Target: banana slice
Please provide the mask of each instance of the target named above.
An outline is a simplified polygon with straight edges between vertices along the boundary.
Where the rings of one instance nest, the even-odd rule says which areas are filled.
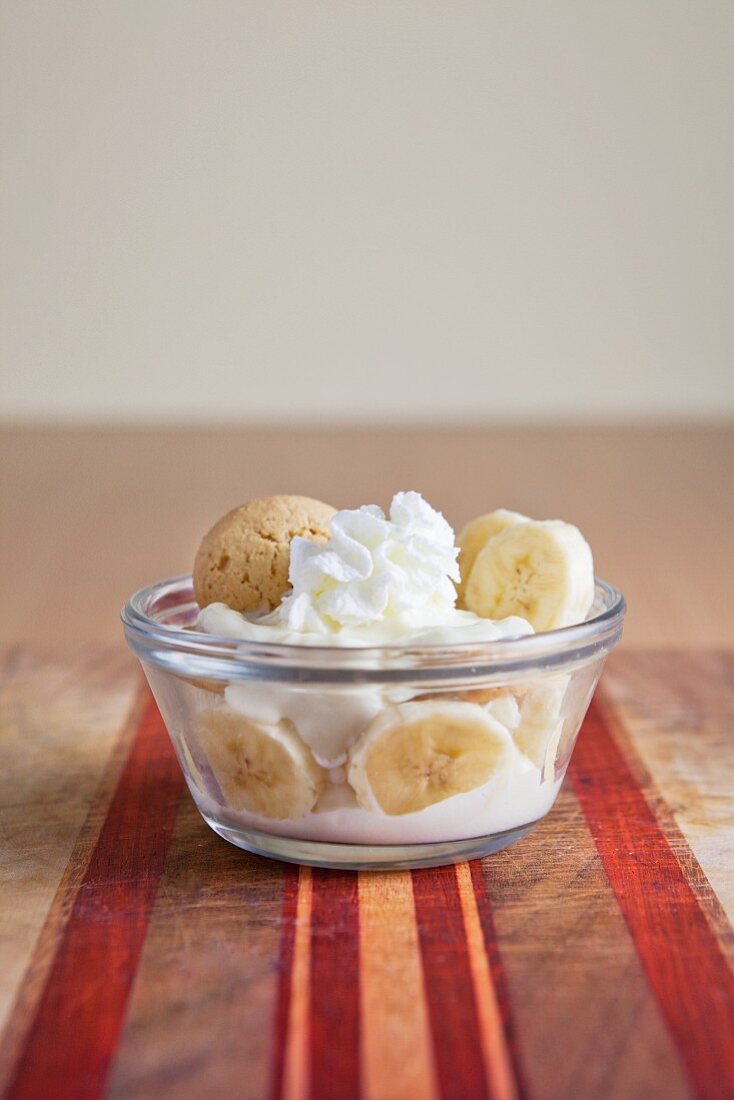
[[[442,704],[413,702],[392,708],[376,718],[350,752],[348,779],[356,794],[358,802],[366,809],[379,809],[390,816],[416,812],[457,794],[468,792],[485,784],[494,776],[511,771],[516,751],[508,730],[477,705],[469,703]]]
[[[520,725],[522,719],[520,706],[516,697],[510,694],[503,694],[495,697],[485,704],[486,711],[510,731],[514,732]]]
[[[226,682],[183,675],[174,672],[173,675],[187,684],[199,690],[208,692],[212,694],[223,695],[226,687]]]
[[[563,702],[564,727],[558,746],[556,758],[560,769],[568,764],[579,729],[594,693],[600,674],[598,665],[594,664],[577,670],[570,677],[570,683],[566,691]]]
[[[462,530],[457,539],[460,551],[458,560],[461,580],[457,588],[458,595],[457,606],[464,607],[464,591],[477,556],[491,538],[507,527],[528,520],[525,515],[504,509],[498,509],[490,513],[482,515],[469,522]]]
[[[570,679],[569,675],[561,675],[537,684],[525,695],[519,708],[519,720],[512,731],[515,742],[521,751],[526,756],[541,770],[544,778],[553,778],[557,749],[562,736],[564,721],[562,710],[564,698]]]
[[[577,528],[561,521],[526,521],[506,528],[488,541],[475,560],[465,591],[466,607],[478,615],[492,619],[519,616],[525,619],[539,632],[582,622],[594,601],[594,570],[590,547]]]
[[[327,781],[326,772],[316,764],[307,748],[287,721],[273,725],[259,725],[225,708],[214,708],[199,715],[199,740],[229,806],[236,810],[246,810],[264,817],[282,820],[300,818],[312,809]]]

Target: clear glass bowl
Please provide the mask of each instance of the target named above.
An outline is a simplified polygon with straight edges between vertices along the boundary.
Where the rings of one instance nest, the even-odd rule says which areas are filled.
[[[478,644],[371,647],[329,647],[246,642],[195,631],[198,610],[189,574],[143,588],[131,598],[121,612],[127,643],[141,662],[174,745],[189,788],[201,815],[220,836],[251,852],[286,861],[327,867],[387,869],[439,865],[491,854],[524,836],[549,812],[561,786],[579,729],[608,655],[620,639],[626,604],[619,590],[597,579],[593,609],[585,623],[528,637]],[[407,745],[426,717],[462,731],[487,727],[497,758],[475,787],[465,778],[461,791],[416,811],[401,804],[357,799],[346,753],[376,721],[405,735]]]

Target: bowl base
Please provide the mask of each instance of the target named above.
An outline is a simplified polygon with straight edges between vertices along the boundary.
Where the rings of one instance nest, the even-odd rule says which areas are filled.
[[[495,853],[516,842],[530,832],[542,819],[513,829],[487,836],[446,842],[399,845],[383,845],[343,844],[283,837],[240,828],[233,828],[202,815],[211,828],[221,837],[230,843],[251,853],[285,862],[322,868],[383,871],[410,869],[448,865],[478,858]]]

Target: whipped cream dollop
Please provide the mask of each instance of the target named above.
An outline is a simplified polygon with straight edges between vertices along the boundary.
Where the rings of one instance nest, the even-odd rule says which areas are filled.
[[[440,644],[459,641],[480,642],[533,633],[531,625],[517,616],[495,622],[456,608],[456,583],[460,579],[454,533],[442,514],[431,507],[418,492],[398,492],[393,498],[388,516],[375,504],[338,512],[331,520],[331,537],[323,546],[302,537],[292,538],[289,578],[292,588],[273,612],[259,616],[245,615],[219,603],[209,604],[200,614],[197,626],[205,632],[247,640],[309,644],[365,645],[413,642]]]
[[[293,589],[278,608],[278,618],[294,631],[332,632],[341,628],[359,627],[385,620],[402,621],[407,626],[442,622],[452,612],[457,598],[453,581],[459,582],[458,554],[451,525],[416,492],[399,492],[393,498],[388,519],[379,507],[372,505],[338,512],[331,521],[331,539],[322,547],[300,536],[292,539],[289,579]]]

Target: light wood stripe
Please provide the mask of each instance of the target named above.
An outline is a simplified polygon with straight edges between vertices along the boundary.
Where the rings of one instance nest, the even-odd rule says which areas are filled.
[[[68,650],[62,657],[19,648],[6,650],[0,659],[0,739],[5,749],[0,777],[0,812],[3,822],[3,855],[0,859],[0,894],[8,903],[0,913],[0,1086],[2,1091],[26,1034],[54,956],[56,946],[104,819],[142,709],[143,696],[139,694],[140,676],[133,662],[119,648],[94,646]]]
[[[489,858],[482,868],[490,901],[530,1097],[552,1100],[599,1097],[609,1100],[692,1099],[680,1058],[664,1024],[625,923],[603,869],[584,818],[570,785],[565,785],[549,817],[518,844]]]
[[[149,698],[66,924],[56,947],[52,964],[8,1092],[15,1100],[35,1100],[52,1092],[60,1100],[103,1096],[116,1047],[169,848],[184,779],[154,701]]]
[[[299,872],[298,893],[291,984],[291,994],[286,1045],[283,1090],[283,1100],[308,1100],[310,1088],[309,1025],[310,993],[310,947],[312,892],[312,872],[310,867],[302,866]]]
[[[451,1018],[473,1017],[474,1088],[460,1094],[504,1096],[489,1041],[499,1028],[517,1078],[515,1093],[545,1100],[601,1096],[608,1100],[692,1100],[691,1088],[572,789],[567,784],[549,818],[520,844],[466,869],[427,873],[422,893],[427,949],[405,892],[408,876],[366,874],[351,888],[305,869],[292,875],[287,923],[288,979],[282,998],[278,1100],[320,1100],[333,1093],[314,1083],[330,1081],[334,1050],[348,1048],[361,1069],[366,1099],[437,1100],[438,1065],[444,1065],[444,1095],[456,1090],[460,1059],[447,1028]],[[113,1100],[236,1095],[263,1100],[273,1060],[273,1007],[276,1003],[284,905],[282,868],[227,846],[206,828],[185,794],[134,984],[107,1094]],[[0,705],[0,731],[10,750],[0,782],[0,810],[6,826],[10,876],[0,928],[10,966],[0,969],[0,989],[18,987],[0,1048],[0,1091],[25,1036],[127,753],[132,727],[123,717],[137,685],[134,665],[118,654],[96,650],[56,658],[19,652],[6,662]],[[734,710],[731,657],[716,654],[674,655],[623,653],[611,660],[603,694],[611,701],[614,735],[708,921],[731,951],[733,931],[679,830],[683,830],[721,897],[731,900],[729,736]],[[351,1013],[348,1044],[327,1047],[335,1004],[360,997],[359,1013]],[[719,1018],[718,978],[697,990],[705,1017]],[[406,1059],[420,1047],[421,1074],[397,1062],[393,1041],[405,1033]],[[614,831],[609,845],[626,859],[640,859],[638,838],[624,845]],[[667,911],[675,906],[656,880],[647,894]],[[337,994],[314,1015],[314,999],[333,988]],[[450,999],[457,986],[457,944],[461,971],[459,1003]],[[60,857],[72,850],[58,888]],[[353,1020],[360,1024],[359,1042],[353,1042]],[[323,963],[330,977],[318,988]],[[477,941],[477,917],[486,941]]]
[[[272,1050],[271,1022],[277,995],[280,936],[279,920],[283,898],[283,877],[280,865],[243,852],[216,836],[201,818],[187,791],[182,794],[174,833],[104,1100],[199,1100],[203,1097],[263,1100],[267,1090]]]
[[[459,863],[455,867],[466,933],[470,964],[480,1026],[482,1047],[486,1069],[488,1094],[495,1100],[517,1100],[517,1091],[511,1063],[505,1040],[502,1022],[492,981],[470,870],[466,863]]]
[[[363,1093],[366,1100],[436,1100],[439,1094],[431,1043],[410,873],[406,872],[383,873],[363,872],[359,876],[362,1048]]]
[[[642,764],[709,881],[730,923],[734,925],[734,845],[731,838],[734,827],[734,753],[731,748],[734,725],[734,661],[730,653],[666,654],[622,651],[610,665],[604,676],[604,697],[611,703],[618,722],[615,733],[639,782],[649,790],[650,784],[636,762]],[[732,957],[734,953],[731,929],[718,928]],[[676,838],[665,828],[675,848]],[[665,814],[658,814],[665,827]]]
[[[625,919],[661,1014],[683,1058],[696,1096],[715,1098],[734,1095],[734,972],[730,971],[720,942],[645,793],[635,777],[614,732],[617,723],[599,695],[592,704],[569,770],[574,789],[585,815],[605,871]]]

